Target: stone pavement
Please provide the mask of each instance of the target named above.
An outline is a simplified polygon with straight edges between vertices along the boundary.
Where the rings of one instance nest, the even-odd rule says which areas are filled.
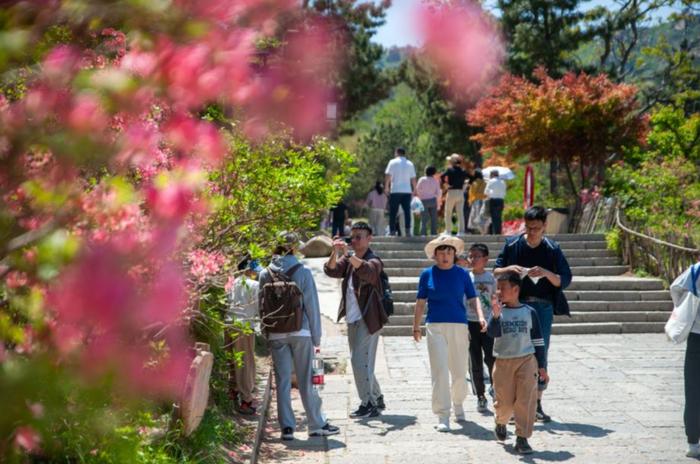
[[[475,396],[468,396],[465,405],[467,422],[458,424],[452,417],[451,433],[439,433],[433,430],[436,419],[430,407],[431,388],[426,342],[417,344],[407,337],[382,337],[378,351],[377,374],[386,399],[387,408],[382,416],[372,419],[352,420],[347,416],[358,404],[349,366],[344,373],[327,375],[325,388],[322,392],[325,412],[332,423],[341,427],[341,434],[327,438],[307,438],[303,410],[298,397],[294,401],[300,424],[294,442],[280,442],[273,401],[270,426],[259,462],[339,463],[422,463],[511,462],[626,463],[695,462],[683,456],[686,448],[682,422],[683,394],[682,370],[684,347],[671,345],[662,334],[608,334],[602,335],[553,335],[550,356],[550,373],[552,380],[544,399],[545,410],[554,417],[550,424],[537,424],[531,443],[536,452],[527,458],[512,454],[513,426],[509,426],[509,438],[505,446],[498,444],[493,437],[493,412],[482,414],[476,411]],[[323,340],[322,355],[348,358],[347,342],[338,329],[343,327],[326,319],[327,330]],[[336,283],[316,275],[325,315],[335,315],[339,296]],[[319,261],[309,260],[317,274]]]

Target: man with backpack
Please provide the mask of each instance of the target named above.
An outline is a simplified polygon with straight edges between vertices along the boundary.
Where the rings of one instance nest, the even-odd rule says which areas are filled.
[[[282,440],[294,440],[295,418],[291,402],[291,391],[292,371],[296,372],[299,391],[307,417],[309,436],[325,436],[339,434],[339,429],[327,422],[322,410],[322,401],[312,384],[312,362],[314,355],[314,347],[320,347],[322,331],[320,310],[316,286],[310,269],[299,262],[294,254],[300,242],[297,234],[291,232],[281,234],[280,242],[275,251],[270,266],[262,271],[259,278],[259,290],[261,321],[262,330],[268,339],[275,372],[275,381],[277,388],[277,404]]]
[[[350,417],[377,417],[385,407],[384,399],[374,372],[377,346],[381,328],[389,321],[384,306],[385,295],[382,283],[383,263],[372,251],[369,247],[372,237],[372,228],[365,222],[358,222],[352,225],[350,237],[351,249],[344,240],[335,240],[333,244],[334,250],[324,268],[326,275],[335,278],[342,278],[342,294],[338,317],[338,321],[345,316],[348,328],[348,339],[354,378],[360,401],[358,409],[351,413]]]
[[[497,277],[508,272],[515,272],[523,279],[519,295],[520,301],[535,309],[541,325],[545,348],[545,368],[546,370],[551,331],[554,315],[569,315],[569,307],[562,291],[571,283],[572,275],[569,265],[559,245],[555,241],[544,236],[546,226],[547,212],[542,206],[532,206],[524,213],[525,233],[507,239],[505,244],[495,263],[494,274]],[[552,418],[543,411],[541,399],[548,382],[541,378],[538,382],[538,396],[536,412],[536,419],[541,422],[549,422]]]

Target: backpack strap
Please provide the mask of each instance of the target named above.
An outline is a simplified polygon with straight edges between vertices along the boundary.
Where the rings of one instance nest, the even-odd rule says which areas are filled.
[[[302,263],[298,263],[288,269],[286,273],[284,273],[287,278],[291,280],[292,276],[296,273],[297,270],[303,266],[303,264]]]
[[[692,293],[696,296],[700,297],[698,293],[697,284],[698,277],[700,277],[700,264],[696,264],[692,266],[691,267],[691,281]]]

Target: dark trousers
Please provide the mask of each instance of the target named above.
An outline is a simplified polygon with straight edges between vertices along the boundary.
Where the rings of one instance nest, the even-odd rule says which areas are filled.
[[[502,233],[502,217],[504,206],[504,199],[488,199],[491,219],[491,224],[490,228],[491,234],[498,235]]]
[[[493,385],[493,378],[492,374],[495,359],[493,356],[493,348],[494,340],[486,333],[482,333],[480,324],[469,320],[468,325],[470,336],[469,350],[471,369],[471,378],[478,397],[484,396],[485,392],[485,388],[483,366],[485,360],[488,369],[491,382]]]
[[[335,217],[332,221],[332,237],[339,236],[344,236],[344,222],[343,218],[336,220]]]
[[[412,195],[409,193],[391,193],[389,196],[389,217],[390,231],[391,235],[396,235],[398,229],[397,227],[398,223],[396,219],[399,206],[403,209],[405,218],[406,235],[410,235],[411,216],[411,199]]]
[[[684,422],[688,443],[693,444],[697,444],[700,440],[700,334],[690,333],[687,342],[684,370],[685,399]]]
[[[469,233],[469,222],[470,210],[471,208],[468,201],[468,194],[466,191],[464,194],[464,201],[463,210],[465,225],[465,233]]]

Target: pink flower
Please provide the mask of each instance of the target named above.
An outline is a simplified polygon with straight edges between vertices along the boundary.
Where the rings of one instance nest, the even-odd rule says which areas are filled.
[[[19,271],[10,271],[5,278],[5,283],[9,289],[16,289],[24,286],[28,284],[28,278],[25,272]]]
[[[197,282],[202,283],[210,276],[214,275],[219,272],[227,261],[224,255],[219,252],[209,252],[199,249],[189,253],[188,260],[190,263],[190,273],[196,278]]]
[[[96,131],[102,132],[107,126],[108,120],[102,109],[100,102],[96,96],[88,94],[81,94],[75,98],[73,106],[69,111],[67,120],[70,127],[77,131],[88,133],[93,133]]]
[[[48,53],[43,62],[43,67],[44,75],[51,80],[59,79],[62,80],[73,73],[77,68],[80,56],[76,49],[70,46],[64,45],[58,45]]]
[[[14,440],[15,446],[31,453],[40,450],[40,446],[41,438],[37,432],[32,427],[26,426],[19,426],[15,431],[15,436]]]
[[[447,6],[421,7],[418,11],[418,26],[424,38],[423,53],[436,67],[444,79],[448,81],[453,96],[464,101],[476,101],[499,72],[505,53],[503,42],[497,30],[495,21],[488,17],[477,2],[460,2],[460,6]]]

